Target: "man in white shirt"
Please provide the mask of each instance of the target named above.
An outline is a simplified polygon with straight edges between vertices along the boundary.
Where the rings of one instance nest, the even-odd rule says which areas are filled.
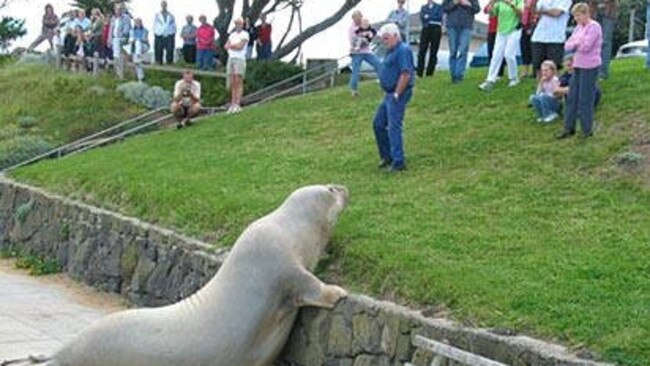
[[[228,51],[227,74],[231,92],[231,102],[227,113],[235,113],[241,111],[241,102],[244,87],[243,82],[245,76],[246,66],[246,48],[250,35],[243,29],[244,25],[244,21],[241,17],[235,20],[235,29],[230,35],[224,48]]]
[[[539,79],[541,64],[546,60],[553,60],[559,70],[561,68],[564,54],[564,43],[566,39],[566,33],[567,25],[570,15],[571,0],[539,0],[536,5],[536,9],[539,15],[539,19],[536,27],[531,39],[532,57],[533,67]]]
[[[170,111],[177,119],[177,128],[182,128],[191,124],[191,119],[199,114],[201,110],[200,97],[201,99],[201,84],[193,79],[193,74],[191,70],[185,70],[183,73],[183,78],[175,84],[174,92],[172,102],[170,106]]]
[[[154,19],[154,33],[155,39],[154,46],[155,62],[162,65],[163,55],[164,50],[167,65],[168,64],[172,64],[174,60],[175,36],[177,30],[174,16],[167,10],[167,1],[161,1],[161,12],[156,15]]]

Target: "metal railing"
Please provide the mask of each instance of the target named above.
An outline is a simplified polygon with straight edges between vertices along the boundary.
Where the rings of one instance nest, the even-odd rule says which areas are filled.
[[[434,354],[434,357],[429,366],[440,366],[447,359],[466,365],[473,366],[507,366],[507,365],[460,349],[446,344],[429,339],[416,334],[413,344],[418,347]],[[412,363],[405,363],[405,366],[414,366]]]

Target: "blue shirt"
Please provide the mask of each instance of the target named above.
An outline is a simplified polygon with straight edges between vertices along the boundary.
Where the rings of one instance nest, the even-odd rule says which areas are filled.
[[[447,14],[446,23],[446,28],[460,28],[473,29],[475,14],[479,13],[480,7],[478,0],[469,0],[472,6],[468,7],[459,4],[455,4],[453,0],[443,0],[443,8],[445,13]]]
[[[414,85],[414,65],[412,52],[407,44],[403,42],[399,42],[393,49],[388,51],[383,61],[381,69],[379,73],[380,83],[383,90],[388,93],[394,93],[400,76],[403,72],[408,72],[410,76],[408,84],[408,89]]]
[[[420,12],[420,16],[421,22],[423,26],[432,25],[441,25],[443,16],[443,9],[441,5],[434,2],[430,7],[428,3],[422,6]]]

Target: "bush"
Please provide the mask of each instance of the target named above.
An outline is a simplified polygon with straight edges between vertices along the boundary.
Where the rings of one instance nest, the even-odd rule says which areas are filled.
[[[266,61],[248,60],[247,67],[245,85],[245,93],[249,94],[270,85],[295,75],[303,71],[300,66],[289,64],[279,61]],[[229,91],[225,88],[226,80],[220,77],[195,75],[194,79],[201,83],[203,106],[217,106],[226,103],[229,99]],[[148,84],[161,86],[164,90],[172,91],[176,82],[180,79],[180,74],[177,74],[155,70],[147,70],[147,77]],[[225,71],[220,68],[219,71]]]
[[[18,126],[21,128],[25,129],[29,129],[34,127],[38,124],[38,120],[35,117],[31,116],[21,116],[19,117],[18,118]]]
[[[0,129],[0,170],[29,159],[46,152],[53,148],[49,142],[41,137],[27,134],[23,134],[21,130],[13,126],[10,126]]]
[[[128,82],[118,86],[117,91],[123,94],[126,99],[134,103],[145,106],[150,109],[155,109],[167,106],[171,103],[171,93],[158,86],[151,87],[145,83],[135,82]]]

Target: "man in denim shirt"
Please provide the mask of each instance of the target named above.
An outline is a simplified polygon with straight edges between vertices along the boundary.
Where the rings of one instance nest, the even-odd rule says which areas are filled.
[[[442,33],[442,25],[443,9],[441,5],[436,3],[432,0],[428,0],[426,4],[422,6],[420,13],[420,17],[422,25],[422,29],[420,37],[420,42],[418,55],[417,74],[420,78],[424,75],[426,56],[430,47],[429,61],[426,70],[426,76],[432,76],[435,70],[440,41]]]
[[[405,169],[402,135],[402,125],[406,106],[411,98],[414,84],[414,69],[412,52],[407,44],[402,42],[399,28],[394,24],[386,24],[380,29],[379,34],[387,49],[387,53],[383,61],[379,77],[381,87],[385,92],[384,98],[377,110],[374,120],[374,131],[380,157],[379,168],[388,168],[392,172],[400,171]]]
[[[457,83],[463,80],[467,63],[467,59],[475,15],[480,11],[478,0],[444,0],[443,5],[444,12],[447,14],[446,23],[450,54],[449,59],[449,67],[453,83]]]

